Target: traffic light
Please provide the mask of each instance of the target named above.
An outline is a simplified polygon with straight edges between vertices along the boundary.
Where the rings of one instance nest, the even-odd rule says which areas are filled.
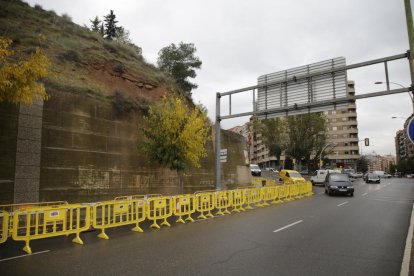
[[[365,138],[364,140],[365,146],[369,146],[369,138]]]

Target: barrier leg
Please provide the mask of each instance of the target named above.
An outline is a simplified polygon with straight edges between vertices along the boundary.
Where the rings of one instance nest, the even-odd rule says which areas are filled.
[[[206,216],[209,217],[213,218],[214,216],[211,212],[210,210]]]
[[[80,234],[78,233],[76,233],[76,237],[72,240],[72,242],[82,245],[84,244],[81,238],[80,239]]]
[[[23,251],[27,253],[28,254],[32,254],[32,251],[29,245],[30,240],[26,240],[25,243],[26,241],[25,247],[24,245]]]
[[[185,224],[185,221],[183,220],[181,214],[178,219],[177,218],[176,223],[181,223]]]
[[[187,218],[184,220],[187,221],[194,222],[194,220],[191,216],[190,213]]]
[[[155,219],[153,224],[149,227],[154,228],[160,229],[160,226],[156,223],[156,219]]]
[[[109,238],[105,232],[105,229],[102,229],[102,232],[97,236],[100,238],[108,240]]]
[[[201,214],[197,217],[200,219],[206,219],[206,217],[202,211]]]
[[[224,215],[224,214],[220,208],[219,211],[214,215]]]
[[[144,231],[139,227],[139,223],[137,223],[135,227],[132,229],[131,230],[135,232],[140,232],[141,233]]]
[[[231,214],[231,212],[230,211],[226,209],[224,212],[224,214]]]
[[[239,209],[236,207],[234,207],[232,211],[235,212],[240,213],[240,209]]]
[[[161,225],[170,227],[171,225],[168,223],[167,218],[164,218],[164,220],[161,224]]]

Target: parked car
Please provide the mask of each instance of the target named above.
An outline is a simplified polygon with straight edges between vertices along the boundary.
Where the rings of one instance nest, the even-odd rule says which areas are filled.
[[[299,173],[302,175],[308,175],[309,173],[309,172],[306,168],[305,170],[301,170]]]
[[[250,164],[250,168],[252,176],[261,176],[261,171],[260,167],[256,164]]]
[[[325,187],[325,194],[331,195],[340,194],[344,194],[352,196],[354,195],[354,187],[350,179],[348,174],[340,173],[329,173],[327,177],[326,176]]]
[[[279,173],[279,171],[273,168],[270,168],[270,172],[271,171],[275,173]]]
[[[316,170],[311,177],[311,182],[313,186],[320,184],[320,185],[324,185],[328,171],[326,170]]]
[[[294,170],[281,170],[279,173],[279,181],[283,181],[284,182],[289,181],[293,182],[300,181],[305,181],[305,180],[300,173]]]
[[[366,183],[380,183],[380,179],[379,175],[372,173],[368,173],[366,177]]]
[[[363,177],[363,173],[361,172],[351,172],[353,173],[349,173],[349,176],[352,178],[361,178]]]
[[[393,176],[389,175],[391,174],[385,173],[384,174],[381,178],[390,178]]]

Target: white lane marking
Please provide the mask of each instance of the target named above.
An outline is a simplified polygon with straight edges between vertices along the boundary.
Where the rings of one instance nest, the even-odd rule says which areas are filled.
[[[322,194],[321,195],[325,193],[326,192],[322,192],[318,194]]]
[[[337,206],[339,207],[348,203],[350,202],[347,201],[342,203],[338,205]]]
[[[303,220],[298,220],[300,221],[297,221],[293,223],[290,224],[278,229],[273,231],[275,233],[283,230],[293,226],[295,225],[303,222]]]
[[[365,193],[363,194],[361,195],[364,196],[365,196],[369,193]]]
[[[50,252],[50,250],[47,250],[43,251],[37,252],[30,254],[22,255],[11,257],[10,258],[0,259],[0,262],[7,261],[20,258],[31,256],[44,253]]]
[[[405,247],[404,252],[403,259],[400,271],[400,276],[408,276],[409,274],[410,259],[412,248],[412,243],[414,224],[414,204],[413,206],[411,216],[409,229],[407,234]]]

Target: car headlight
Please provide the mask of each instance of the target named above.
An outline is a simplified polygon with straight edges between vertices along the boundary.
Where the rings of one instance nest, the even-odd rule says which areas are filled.
[[[337,189],[339,187],[335,186],[329,186],[332,188]]]
[[[353,189],[355,187],[351,186],[346,187],[349,189]]]

